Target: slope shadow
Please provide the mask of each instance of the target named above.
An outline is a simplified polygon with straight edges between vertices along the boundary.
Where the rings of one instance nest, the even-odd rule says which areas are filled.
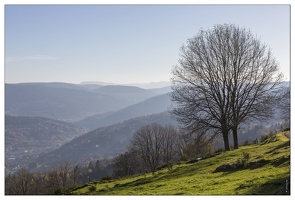
[[[274,151],[284,147],[290,146],[290,141],[287,141],[283,143],[284,144],[279,145],[274,148],[273,148],[267,152],[265,153],[267,154],[275,152]]]
[[[271,162],[268,160],[262,159],[257,161],[248,163],[248,165],[244,167],[243,165],[231,164],[233,165],[224,164],[216,168],[214,172],[213,170],[213,173],[220,172],[224,172],[223,175],[232,173],[238,171],[249,169],[252,170],[262,167],[266,165]]]
[[[285,177],[281,178],[274,179],[267,182],[257,187],[252,188],[248,193],[250,195],[290,195],[290,175],[286,175]]]

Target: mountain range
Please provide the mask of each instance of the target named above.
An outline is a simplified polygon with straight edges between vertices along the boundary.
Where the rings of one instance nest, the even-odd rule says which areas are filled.
[[[178,124],[168,111],[172,105],[170,97],[171,88],[167,87],[147,89],[140,88],[135,86],[117,85],[100,85],[93,83],[76,84],[62,83],[22,83],[18,84],[5,84],[5,164],[6,170],[11,170],[17,166],[27,166],[31,163],[35,163],[34,168],[41,170],[45,169],[60,161],[67,161],[73,163],[82,163],[86,164],[90,160],[111,158],[125,151],[134,133],[142,126],[154,122],[164,125],[171,124],[178,127]],[[246,125],[241,129],[240,142],[257,139],[262,135],[276,129],[281,125],[277,119],[279,119],[279,110],[277,110],[276,115],[268,124],[258,124],[255,122]],[[222,140],[214,144],[216,148],[222,147]],[[290,86],[286,82],[286,87]]]
[[[5,114],[13,116],[40,116],[71,122],[77,121],[93,115],[114,111],[142,101],[153,96],[159,95],[159,93],[132,86],[99,86],[93,87],[93,85],[88,85],[84,86],[64,83],[28,83],[24,84],[5,84]],[[91,86],[92,90],[88,87]]]
[[[139,83],[123,84],[110,83],[95,81],[88,81],[84,82],[81,82],[80,85],[93,85],[91,84],[100,85],[119,85],[132,86],[139,87],[145,89],[153,89],[158,88],[169,87],[171,86],[171,82],[169,81],[149,82],[151,83]]]
[[[6,169],[10,170],[18,166],[26,166],[30,163],[35,162],[36,158],[41,159],[51,151],[62,146],[78,136],[85,134],[87,131],[96,129],[104,126],[105,128],[99,131],[112,132],[112,127],[107,127],[120,122],[126,125],[119,126],[119,133],[130,133],[129,129],[123,129],[129,126],[124,123],[132,118],[136,118],[133,123],[135,127],[139,127],[143,124],[158,121],[156,115],[151,117],[146,115],[157,114],[166,111],[171,104],[169,94],[162,94],[171,91],[170,87],[149,89],[145,89],[133,86],[115,85],[79,84],[75,84],[55,82],[49,83],[31,83],[5,84],[5,153]],[[167,115],[159,114],[167,118],[167,124],[173,123]],[[125,142],[117,148],[121,150],[125,148]],[[49,162],[44,162],[51,165],[57,157]],[[112,141],[109,143],[115,143],[116,139]],[[101,155],[106,156],[104,151]],[[153,120],[154,116],[157,120]]]

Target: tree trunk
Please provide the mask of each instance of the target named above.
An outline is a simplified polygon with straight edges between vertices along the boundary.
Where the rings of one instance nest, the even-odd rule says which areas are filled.
[[[223,135],[223,139],[224,143],[225,151],[229,151],[230,149],[228,137],[228,132],[224,132]]]
[[[233,137],[234,145],[234,149],[238,149],[239,145],[238,144],[238,128],[237,127],[233,127],[232,131],[233,129]]]

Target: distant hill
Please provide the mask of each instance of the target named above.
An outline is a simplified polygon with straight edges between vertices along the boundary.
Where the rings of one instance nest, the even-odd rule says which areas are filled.
[[[114,97],[131,103],[137,103],[146,99],[153,96],[158,95],[158,94],[152,91],[149,91],[138,87],[132,86],[111,85],[110,85],[106,85],[108,86],[103,86],[93,90],[93,92]]]
[[[161,88],[169,86],[169,87],[171,86],[171,82],[169,81],[160,81],[158,82],[142,83],[140,83],[126,84],[132,86],[140,87],[144,89],[150,89]]]
[[[159,94],[163,94],[172,92],[171,86],[168,86],[160,88],[148,89],[148,90]]]
[[[171,86],[171,82],[169,81],[162,81],[146,83],[135,83],[127,84],[111,83],[107,82],[93,81],[84,81],[86,82],[81,82],[80,85],[91,84],[95,84],[104,86],[109,85],[115,85],[128,86],[132,86],[139,87],[145,89],[150,89],[161,88],[169,86],[169,87]]]
[[[110,85],[116,85],[116,84],[108,82],[94,81],[84,81],[79,84],[79,85],[83,86],[84,85],[99,85],[103,86]]]
[[[75,84],[60,82],[30,82],[26,83],[19,83],[19,85],[35,85],[51,87],[61,88],[72,89],[85,90],[86,88],[82,86]]]
[[[51,119],[42,117],[17,117],[5,115],[5,154],[6,168],[11,169],[17,165],[26,164],[31,160],[37,157],[40,153],[52,151],[52,150],[57,148],[76,137],[81,135],[85,133],[85,130],[73,124],[56,120]]]
[[[88,117],[76,123],[80,126],[82,126],[92,130],[99,127],[106,126],[126,120],[137,117],[141,116],[154,114],[163,112],[168,110],[171,105],[171,102],[169,94],[162,94],[164,95],[159,95],[148,99],[136,104],[127,107],[111,113],[101,114]]]
[[[45,166],[49,166],[60,161],[87,163],[89,160],[106,158],[115,156],[120,153],[124,152],[125,148],[128,146],[133,135],[139,128],[150,123],[156,122],[163,125],[171,124],[176,126],[177,122],[173,120],[168,112],[163,112],[163,113],[146,116],[139,117],[135,118],[119,123],[109,126],[103,127],[89,132],[76,138],[57,149],[51,152],[38,157],[36,161],[39,164]]]
[[[156,94],[139,88],[135,88],[131,87],[133,93],[125,91],[130,88],[105,86],[102,90],[94,92],[88,91],[85,89],[71,89],[76,86],[60,83],[43,83],[46,85],[40,84],[5,84],[5,113],[9,115],[18,116],[41,116],[66,121],[77,121],[89,116],[100,113],[114,111],[139,102]],[[125,92],[120,92],[121,89]]]
[[[79,85],[82,87],[90,91],[93,90],[97,89],[101,87],[102,87],[102,85],[94,84],[82,84],[84,85]]]

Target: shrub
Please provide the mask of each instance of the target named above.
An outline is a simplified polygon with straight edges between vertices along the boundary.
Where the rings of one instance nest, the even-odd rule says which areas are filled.
[[[91,192],[96,191],[96,186],[97,185],[93,184],[89,187],[89,191]]]
[[[260,141],[261,143],[265,141],[274,135],[273,131],[272,133],[271,131],[268,135],[262,135],[260,139]]]
[[[218,149],[213,153],[221,153],[225,151],[223,148],[220,148]]]
[[[243,144],[243,146],[246,146],[251,144],[252,143],[248,140],[246,140]]]
[[[180,158],[180,161],[188,161],[189,160],[189,156],[186,154],[182,154]]]
[[[260,141],[261,143],[267,140],[269,137],[268,135],[262,135],[260,139]]]
[[[107,184],[105,187],[99,190],[99,192],[106,192],[110,190],[110,188]]]
[[[246,152],[243,152],[243,158],[248,161],[250,158],[250,154]]]
[[[101,181],[107,181],[112,180],[112,177],[108,175],[103,177],[102,176]]]
[[[172,171],[172,166],[174,165],[170,162],[165,162],[167,163],[162,163],[158,168],[157,166],[157,170],[160,170],[166,168],[170,171],[171,169]]]
[[[237,166],[241,166],[246,167],[249,165],[250,154],[246,152],[243,152],[243,158],[238,158],[236,162]]]

